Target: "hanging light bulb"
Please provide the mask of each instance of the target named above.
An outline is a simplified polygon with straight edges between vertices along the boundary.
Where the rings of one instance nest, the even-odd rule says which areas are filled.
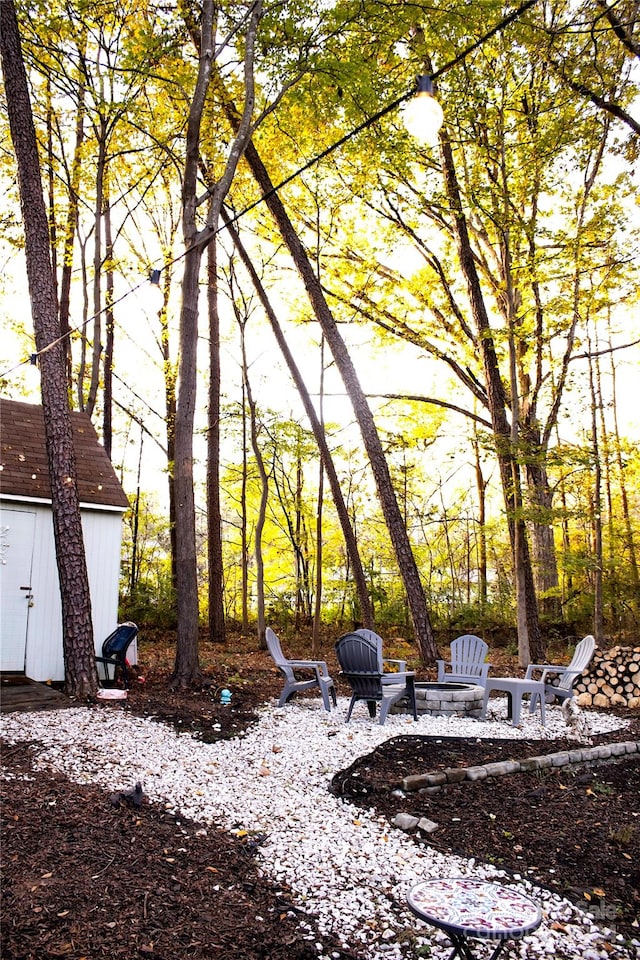
[[[149,275],[149,284],[146,288],[146,294],[145,298],[151,310],[155,313],[159,313],[162,309],[164,305],[164,294],[160,284],[161,269],[152,269]]]
[[[403,118],[406,129],[419,143],[432,145],[437,142],[437,136],[444,117],[442,108],[434,96],[433,85],[430,75],[420,75],[417,80],[416,95],[404,105]]]

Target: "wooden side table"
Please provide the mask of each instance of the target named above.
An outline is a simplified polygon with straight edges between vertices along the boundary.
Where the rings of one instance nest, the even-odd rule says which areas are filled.
[[[498,941],[490,960],[498,958],[507,940],[516,940],[537,929],[542,919],[542,913],[537,904],[515,888],[465,877],[424,881],[413,887],[407,897],[408,906],[417,917],[429,924],[442,930],[448,937],[454,948],[449,960],[459,956],[463,960],[475,960],[468,938]]]

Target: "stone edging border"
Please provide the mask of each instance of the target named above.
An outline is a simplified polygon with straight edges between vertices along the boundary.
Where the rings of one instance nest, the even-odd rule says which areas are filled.
[[[406,792],[434,793],[448,784],[479,780],[517,773],[609,760],[640,753],[640,741],[623,741],[530,757],[519,760],[509,760],[468,767],[446,768],[441,771],[404,777],[401,788]]]

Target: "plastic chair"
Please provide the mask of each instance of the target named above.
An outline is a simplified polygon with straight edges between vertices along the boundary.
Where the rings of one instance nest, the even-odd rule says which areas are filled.
[[[485,685],[491,664],[485,661],[488,651],[488,645],[480,638],[474,635],[467,634],[459,637],[450,643],[450,662],[440,659],[436,660],[438,671],[437,682],[441,683],[450,682],[465,682],[481,686]],[[446,672],[446,667],[451,667],[450,671]]]
[[[382,639],[372,631],[360,630],[341,636],[335,646],[337,657],[341,667],[342,675],[349,683],[352,689],[352,695],[346,719],[349,722],[355,703],[361,700],[366,701],[370,717],[375,719],[376,711],[376,703],[380,703],[379,723],[383,725],[391,707],[403,698],[407,698],[412,709],[414,720],[417,720],[414,681],[415,673],[404,669],[404,661],[385,661],[382,655]],[[402,669],[396,672],[385,672],[383,668],[385,664],[392,662],[402,665]]]
[[[126,658],[126,654],[129,647],[138,634],[138,626],[132,622],[124,622],[118,626],[104,641],[102,645],[102,655],[95,657],[97,663],[104,664],[105,682],[115,682],[117,669],[121,668],[124,687],[128,690],[130,682],[129,664]],[[109,666],[114,666],[114,672],[113,681],[109,676]]]
[[[406,661],[402,660],[386,658],[382,655],[383,642],[382,637],[372,630],[364,628],[360,628],[352,632],[369,640],[376,644],[378,655],[378,667],[380,672],[384,674],[391,673],[406,672]],[[393,665],[391,670],[387,667]]]
[[[278,706],[282,706],[296,693],[316,687],[320,689],[325,710],[330,711],[337,702],[335,688],[333,681],[329,674],[327,664],[323,661],[301,660],[290,660],[285,657],[282,651],[279,639],[271,628],[267,628],[265,634],[266,641],[270,655],[285,678],[285,684],[278,702]],[[296,671],[310,671],[315,675],[311,678],[301,679],[296,676]]]
[[[573,696],[573,686],[589,664],[594,654],[596,646],[595,639],[592,635],[587,635],[577,644],[571,661],[567,666],[547,664],[529,664],[524,679],[535,679],[532,674],[536,671],[543,671],[538,679],[544,682],[544,696],[549,703],[556,699],[563,701]],[[530,711],[534,713],[539,693],[534,693],[531,698]],[[557,682],[547,681],[547,677],[551,675],[558,678]]]

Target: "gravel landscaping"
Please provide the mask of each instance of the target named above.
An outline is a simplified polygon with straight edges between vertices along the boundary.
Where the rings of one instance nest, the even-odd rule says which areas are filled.
[[[101,788],[112,802],[141,782],[147,804],[175,821],[196,825],[201,843],[221,826],[250,848],[255,865],[274,890],[285,890],[292,900],[281,916],[298,917],[298,934],[306,943],[307,954],[289,952],[289,956],[360,956],[375,960],[399,960],[418,955],[441,960],[451,951],[443,936],[417,923],[404,906],[410,885],[428,877],[466,875],[518,884],[543,907],[544,921],[538,931],[511,947],[511,956],[630,960],[638,956],[638,943],[622,935],[557,893],[503,870],[499,866],[418,843],[360,798],[357,806],[329,790],[333,777],[392,737],[436,737],[527,741],[541,755],[569,736],[559,708],[549,708],[546,728],[528,715],[518,729],[505,722],[504,707],[497,700],[490,721],[425,717],[416,723],[404,716],[390,717],[384,727],[371,722],[363,704],[356,709],[350,725],[345,723],[347,700],[340,696],[338,710],[328,716],[317,698],[309,697],[279,709],[272,704],[259,708],[259,720],[230,740],[210,742],[110,704],[48,712],[3,715],[0,726],[6,752],[29,742],[31,772],[4,768],[5,783],[18,789],[21,778],[37,778],[37,771],[54,771],[75,784]],[[618,740],[635,739],[626,735],[627,720],[600,713],[590,715],[592,734],[618,730]],[[137,945],[137,955],[168,958],[169,954],[143,950]],[[207,948],[200,954],[193,950],[183,956],[223,956]]]

